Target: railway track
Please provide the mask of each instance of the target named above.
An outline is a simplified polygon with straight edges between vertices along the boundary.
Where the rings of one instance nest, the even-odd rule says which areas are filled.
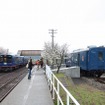
[[[95,81],[105,84],[105,78],[96,78]]]
[[[8,75],[7,74],[6,75],[3,75],[3,77],[0,77],[0,102],[3,100],[25,76],[27,74],[27,70],[25,68],[21,68],[21,69],[17,70],[8,74]],[[0,76],[2,76],[1,74]],[[5,78],[4,77],[5,77]],[[7,78],[6,78],[7,77]]]
[[[86,77],[80,77],[82,78],[77,79],[79,78],[72,78],[72,81],[74,85],[78,85],[76,86],[83,84],[81,85],[85,85],[85,84],[97,89],[104,91],[105,91],[105,77],[98,78]]]

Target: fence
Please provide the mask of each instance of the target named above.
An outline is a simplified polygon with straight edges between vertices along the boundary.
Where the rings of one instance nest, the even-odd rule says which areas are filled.
[[[52,92],[52,96],[54,100],[55,98],[55,94],[57,97],[57,105],[65,105],[65,104],[68,105],[80,105],[77,101],[70,93],[63,85],[57,78],[53,73],[48,65],[46,65],[46,74],[48,81],[50,89]],[[62,88],[65,93],[66,97],[65,95],[66,98],[65,103],[64,102],[62,99],[60,94],[61,88]]]

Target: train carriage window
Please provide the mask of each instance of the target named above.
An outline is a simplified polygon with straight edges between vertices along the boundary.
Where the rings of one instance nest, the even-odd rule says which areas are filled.
[[[7,58],[5,56],[4,58],[4,62],[7,62]]]
[[[103,60],[103,53],[101,52],[99,52],[98,55],[99,60]]]
[[[72,56],[72,62],[75,63],[73,64],[77,66],[78,64],[78,53],[74,53]]]
[[[7,62],[10,63],[12,62],[12,56],[7,56],[6,59]]]
[[[0,62],[3,62],[3,56],[0,56]]]
[[[15,57],[14,60],[15,58],[15,63],[18,63],[19,61],[19,57]]]

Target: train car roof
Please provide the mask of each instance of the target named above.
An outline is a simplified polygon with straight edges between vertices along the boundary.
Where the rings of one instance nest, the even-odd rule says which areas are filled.
[[[89,46],[85,49],[78,49],[73,51],[72,53],[76,53],[86,51],[88,51],[95,48],[104,48],[105,50],[105,47],[103,46],[96,47],[96,46],[91,47]]]
[[[19,57],[23,57],[25,56],[21,56],[13,54],[0,54],[0,56],[4,55],[5,56],[9,55],[7,56]]]
[[[90,49],[88,48],[84,49],[78,49],[73,51],[72,53],[76,53],[84,51],[88,51]]]

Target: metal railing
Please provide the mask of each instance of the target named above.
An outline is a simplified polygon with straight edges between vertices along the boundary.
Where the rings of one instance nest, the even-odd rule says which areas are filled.
[[[57,105],[80,105],[77,101],[70,93],[58,79],[53,73],[48,65],[46,65],[46,74],[48,81],[50,89],[51,92],[52,90],[52,98],[55,99],[55,94],[57,97]],[[66,95],[66,99],[65,104],[63,101],[60,95],[60,93],[61,87],[63,89]]]

